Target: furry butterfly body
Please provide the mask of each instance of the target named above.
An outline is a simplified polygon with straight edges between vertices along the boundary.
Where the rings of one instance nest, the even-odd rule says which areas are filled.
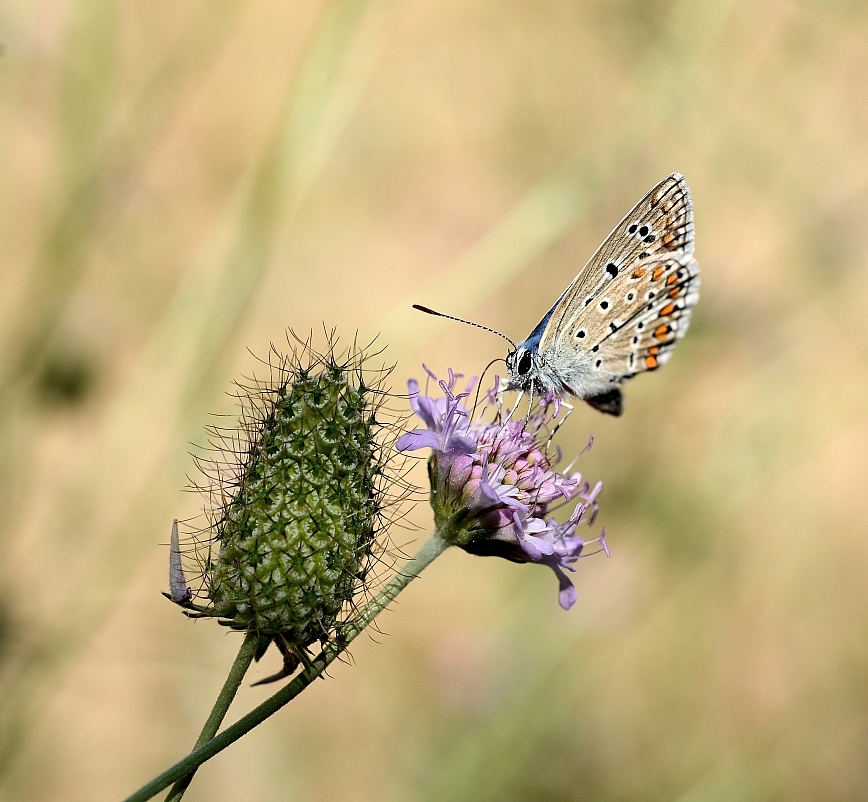
[[[656,186],[624,217],[527,338],[511,351],[506,359],[508,374],[502,389],[579,398],[603,412],[619,416],[624,408],[620,387],[636,374],[657,369],[669,359],[678,340],[686,333],[692,309],[699,297],[699,268],[693,257],[694,242],[692,202],[684,177],[674,172]]]

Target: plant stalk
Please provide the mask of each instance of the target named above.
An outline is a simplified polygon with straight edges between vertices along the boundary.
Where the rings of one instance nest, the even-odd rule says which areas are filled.
[[[222,688],[196,742],[194,750],[213,738],[216,734],[236,694],[241,683],[255,656],[259,638],[256,632],[248,631]],[[177,781],[171,789],[165,802],[179,802],[182,798],[194,775],[195,769]]]
[[[249,713],[217,735],[198,746],[188,755],[128,797],[124,802],[145,802],[172,784],[193,773],[202,764],[239,739],[283,707],[323,673],[327,668],[388,604],[426,567],[448,547],[449,542],[437,531],[345,628],[341,644],[329,644],[312,662],[310,666],[289,683]]]

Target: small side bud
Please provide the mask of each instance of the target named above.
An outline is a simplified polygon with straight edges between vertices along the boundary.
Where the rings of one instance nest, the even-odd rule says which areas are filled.
[[[185,573],[182,565],[179,539],[178,522],[176,518],[172,524],[170,545],[169,566],[169,575],[170,597],[173,602],[184,607],[190,607],[192,603],[193,592],[191,587],[187,585]]]

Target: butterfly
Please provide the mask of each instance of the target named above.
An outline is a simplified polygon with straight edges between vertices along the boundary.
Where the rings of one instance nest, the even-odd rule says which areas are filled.
[[[668,361],[678,340],[684,336],[699,295],[699,267],[693,258],[694,244],[693,210],[689,190],[682,175],[674,172],[650,190],[615,228],[527,338],[506,356],[507,376],[501,389],[581,399],[600,411],[617,416],[624,410],[621,386],[639,373],[655,370]]]

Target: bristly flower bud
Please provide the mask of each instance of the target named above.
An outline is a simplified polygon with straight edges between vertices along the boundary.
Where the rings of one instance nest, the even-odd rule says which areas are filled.
[[[524,419],[502,423],[498,413],[492,421],[483,421],[486,408],[496,401],[495,389],[485,394],[482,408],[474,421],[464,402],[476,386],[473,379],[462,394],[455,391],[458,375],[449,370],[449,382],[440,380],[425,368],[444,395],[438,399],[421,394],[417,381],[408,381],[411,407],[428,427],[409,432],[398,439],[396,446],[401,452],[431,447],[432,454],[428,462],[431,491],[430,498],[437,528],[445,539],[473,554],[497,556],[516,562],[545,564],[554,570],[559,582],[559,604],[567,610],[576,602],[576,590],[567,574],[590,543],[596,543],[608,555],[604,528],[599,536],[587,542],[575,532],[581,524],[593,525],[598,511],[597,498],[602,488],[602,481],[593,487],[578,473],[562,473],[552,470],[560,455],[549,456],[546,432],[561,408],[555,398],[546,397]],[[550,515],[555,502],[559,507],[572,501],[578,502],[563,524]],[[499,387],[499,378],[495,377],[495,388]]]
[[[395,423],[383,406],[388,397],[383,385],[390,370],[370,370],[365,363],[371,358],[355,345],[339,357],[333,334],[324,353],[315,352],[309,341],[297,340],[290,357],[282,357],[272,348],[269,380],[241,388],[242,420],[239,430],[210,430],[219,457],[198,462],[213,484],[205,489],[211,500],[207,538],[199,538],[197,554],[202,570],[201,604],[184,601],[196,617],[213,616],[229,627],[260,634],[259,657],[273,640],[284,654],[284,670],[272,680],[287,675],[307,659],[309,647],[318,641],[324,644],[340,637],[341,626],[355,608],[355,600],[369,588],[372,569],[386,548],[379,534],[385,529],[387,511],[397,500],[392,491],[395,473],[389,466],[389,454],[394,453]],[[179,603],[184,589],[172,586],[172,599]]]

